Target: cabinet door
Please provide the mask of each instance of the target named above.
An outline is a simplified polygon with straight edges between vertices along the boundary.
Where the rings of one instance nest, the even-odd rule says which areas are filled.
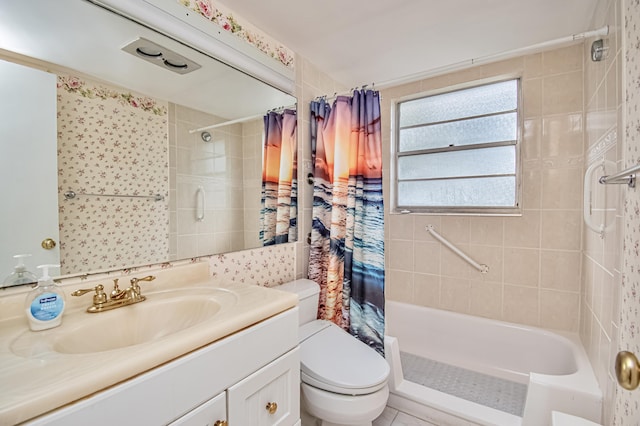
[[[236,384],[227,390],[229,426],[242,426],[246,425],[257,426],[294,426],[300,417],[299,412],[299,350],[296,348]]]
[[[190,412],[171,423],[170,426],[222,426],[226,420],[226,393],[224,392],[202,404]]]

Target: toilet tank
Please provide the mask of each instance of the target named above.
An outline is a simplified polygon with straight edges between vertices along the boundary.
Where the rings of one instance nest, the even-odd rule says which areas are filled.
[[[286,283],[272,288],[297,294],[299,299],[299,325],[302,325],[317,319],[317,314],[319,298],[319,285],[313,281],[306,279],[301,279]]]

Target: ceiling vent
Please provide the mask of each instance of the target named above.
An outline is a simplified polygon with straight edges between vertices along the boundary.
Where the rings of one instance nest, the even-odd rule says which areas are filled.
[[[195,62],[188,59],[183,56],[176,53],[167,48],[144,38],[140,37],[122,48],[122,50],[144,60],[161,67],[180,74],[186,74],[202,67]]]

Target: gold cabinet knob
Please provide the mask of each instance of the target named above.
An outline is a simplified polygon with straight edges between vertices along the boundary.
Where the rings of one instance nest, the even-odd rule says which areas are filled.
[[[214,424],[214,426],[228,426],[228,422],[225,420],[217,420]]]
[[[640,365],[637,358],[632,352],[622,351],[617,354],[615,362],[615,370],[617,379],[620,386],[627,390],[634,390],[640,385]]]
[[[270,402],[266,404],[266,409],[269,413],[270,414],[275,414],[278,408],[278,406],[276,402]]]
[[[53,239],[49,238],[47,238],[42,241],[41,245],[44,249],[49,250],[50,250],[56,247],[56,243]]]

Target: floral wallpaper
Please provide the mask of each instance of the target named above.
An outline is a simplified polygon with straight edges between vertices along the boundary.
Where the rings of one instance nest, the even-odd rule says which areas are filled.
[[[296,276],[295,266],[296,262],[295,244],[281,244],[262,248],[209,256],[211,276],[224,282],[237,282],[270,287],[295,280]]]
[[[292,51],[273,40],[260,31],[254,28],[249,24],[245,22],[241,23],[236,19],[230,11],[223,9],[221,5],[214,5],[211,0],[176,0],[181,4],[191,10],[196,12],[221,28],[235,35],[258,49],[272,58],[280,62],[290,68],[294,68],[294,56]]]
[[[155,99],[145,96],[140,96],[117,89],[108,88],[103,86],[94,86],[75,76],[58,76],[58,89],[64,89],[66,92],[73,93],[84,98],[94,99],[98,98],[102,100],[113,99],[117,101],[120,105],[135,108],[161,116],[167,115],[167,105],[158,103]]]
[[[623,270],[620,313],[619,350],[631,351],[640,357],[640,187],[625,189],[624,217]],[[640,93],[638,89],[640,85],[640,0],[630,0],[624,3],[626,8],[624,14],[625,20],[623,29],[626,42],[626,60],[625,64],[626,80],[626,102],[625,167],[630,167],[640,162]],[[614,420],[614,425],[640,425],[640,399],[637,391],[626,391],[617,385]]]
[[[133,94],[124,89],[109,87],[71,76],[59,76],[57,93],[58,109],[58,167],[61,273],[66,274],[82,271],[121,268],[126,265],[158,263],[168,258],[168,150],[167,104],[148,97]],[[164,199],[160,202],[145,198],[111,197],[110,194],[141,196],[163,195]],[[66,199],[63,193],[73,190],[78,195],[73,199]],[[82,194],[106,194],[101,196]]]
[[[66,285],[89,280],[99,279],[140,274],[160,269],[165,270],[184,265],[208,262],[209,272],[212,278],[220,284],[229,283],[241,283],[272,287],[296,279],[295,264],[296,260],[294,243],[289,243],[255,249],[167,262],[163,262],[101,273],[95,273],[83,276],[58,280]]]

